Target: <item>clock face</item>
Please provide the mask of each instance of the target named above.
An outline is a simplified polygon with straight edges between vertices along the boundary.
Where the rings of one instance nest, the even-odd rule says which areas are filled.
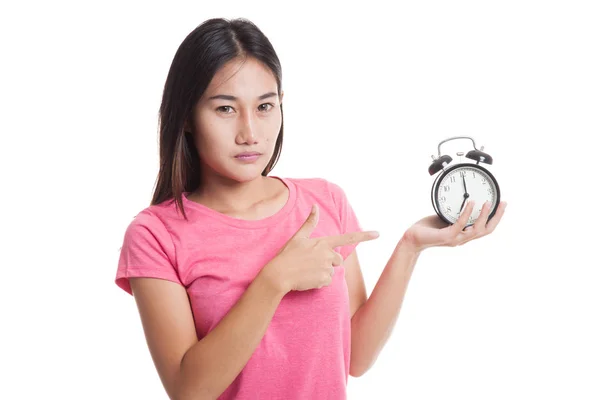
[[[446,218],[449,223],[455,223],[460,215],[463,205],[466,205],[466,201],[474,200],[475,204],[467,225],[472,225],[476,220],[480,213],[484,203],[488,200],[492,202],[493,211],[497,205],[499,194],[499,188],[494,178],[484,168],[473,165],[466,165],[452,168],[443,173],[438,184],[435,194],[435,202],[437,206],[437,210]]]

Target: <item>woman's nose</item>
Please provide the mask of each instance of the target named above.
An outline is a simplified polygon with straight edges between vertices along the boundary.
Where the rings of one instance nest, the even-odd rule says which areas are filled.
[[[251,113],[244,113],[240,119],[240,124],[237,137],[238,144],[246,143],[251,144],[255,144],[257,141],[255,129],[256,125]]]

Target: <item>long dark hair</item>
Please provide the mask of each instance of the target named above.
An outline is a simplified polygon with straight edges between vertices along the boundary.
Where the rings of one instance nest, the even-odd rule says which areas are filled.
[[[194,29],[181,43],[173,59],[165,84],[159,112],[159,151],[160,165],[151,205],[159,204],[167,200],[174,199],[177,207],[187,221],[182,199],[183,192],[196,190],[201,184],[200,160],[191,135],[184,131],[186,121],[190,120],[194,107],[204,93],[216,72],[225,64],[235,58],[255,58],[271,70],[276,78],[279,96],[282,91],[282,72],[279,59],[271,43],[259,28],[249,20],[241,18],[230,20],[219,18],[214,18],[205,21]],[[266,176],[274,167],[280,155],[283,141],[283,120],[276,142],[274,153],[261,175]]]

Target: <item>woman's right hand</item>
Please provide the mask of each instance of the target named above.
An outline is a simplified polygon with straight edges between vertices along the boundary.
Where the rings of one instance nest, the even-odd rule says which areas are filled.
[[[279,291],[284,294],[293,290],[300,291],[318,288],[331,284],[335,266],[341,265],[343,261],[342,256],[333,249],[337,247],[354,244],[375,239],[380,235],[375,231],[353,232],[339,235],[315,238],[309,238],[318,222],[319,212],[317,205],[314,205],[307,219],[299,229],[280,250],[276,256],[261,270],[261,274]]]

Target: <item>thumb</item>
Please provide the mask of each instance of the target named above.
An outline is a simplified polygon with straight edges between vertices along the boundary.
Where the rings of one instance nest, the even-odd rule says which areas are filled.
[[[310,213],[306,220],[299,229],[294,236],[296,238],[309,238],[311,234],[316,226],[319,218],[319,211],[318,207],[315,203],[311,209]]]

